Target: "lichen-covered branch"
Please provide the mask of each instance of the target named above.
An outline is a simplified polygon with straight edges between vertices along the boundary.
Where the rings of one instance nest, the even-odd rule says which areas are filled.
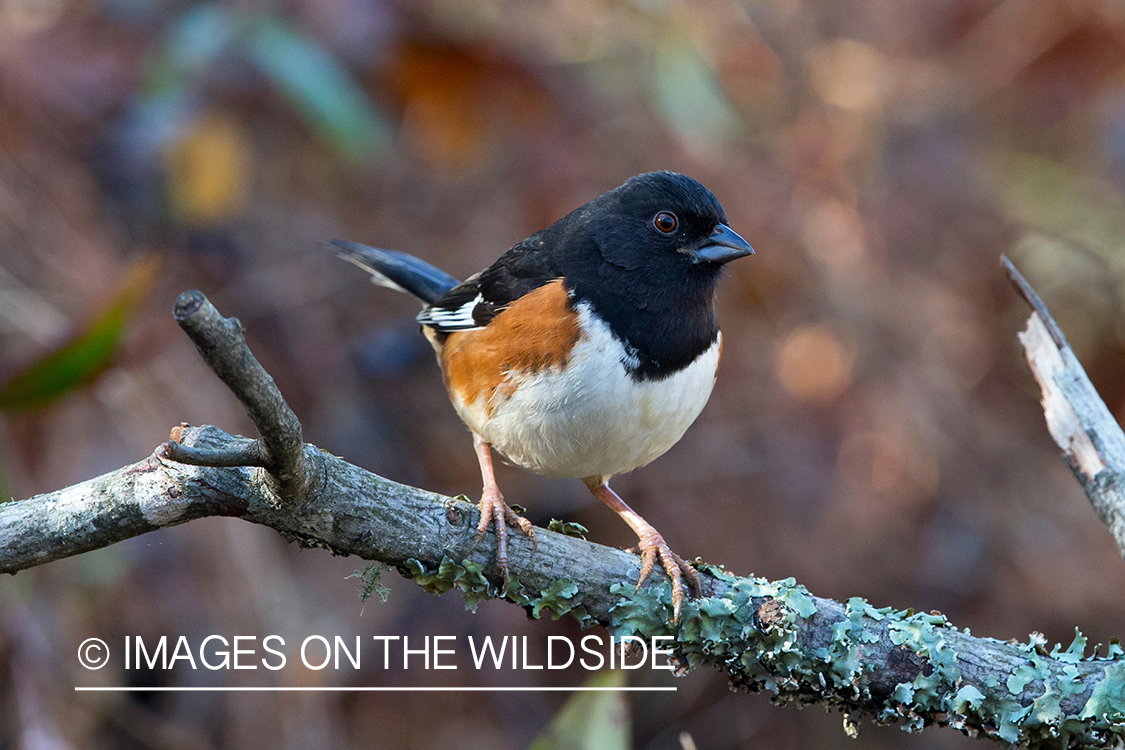
[[[1068,465],[1102,521],[1107,527],[1121,552],[1125,556],[1125,434],[1098,394],[1058,326],[1039,297],[1006,257],[1001,260],[1015,287],[1033,309],[1025,331],[1018,335],[1032,372],[1042,391],[1042,404],[1049,432],[1061,450]]]
[[[723,670],[738,687],[776,692],[782,698],[835,706],[851,719],[866,715],[884,723],[899,722],[912,729],[937,724],[1031,748],[1122,746],[1125,735],[1125,661],[1116,642],[1093,658],[1080,635],[1069,647],[1049,650],[1035,638],[1024,644],[976,637],[951,626],[941,615],[875,608],[859,598],[843,603],[817,597],[795,582],[735,577],[715,567],[702,566],[704,597],[687,603],[679,626],[671,626],[671,588],[662,574],[634,593],[640,559],[633,554],[541,529],[536,552],[522,535],[510,540],[511,579],[504,597],[536,617],[572,615],[585,625],[604,624],[616,635],[673,636],[677,662],[683,667],[711,666]],[[300,499],[282,499],[263,468],[199,467],[152,456],[136,464],[67,489],[0,506],[0,572],[10,573],[206,515],[234,516],[273,528],[299,543],[390,564],[434,594],[458,588],[471,608],[497,592],[492,535],[470,554],[478,510],[472,504],[388,481],[308,445],[305,458],[322,464],[321,483]],[[245,441],[211,427],[177,429],[179,441],[190,448],[220,454],[241,449]]]
[[[60,491],[0,505],[0,572],[11,573],[207,515],[234,516],[273,528],[290,540],[391,565],[433,594],[460,589],[469,608],[496,595],[525,608],[532,617],[572,615],[584,625],[603,624],[617,636],[671,636],[676,663],[683,669],[706,665],[722,669],[736,686],[806,703],[821,703],[845,711],[845,727],[854,732],[859,715],[913,730],[936,724],[1028,748],[1125,747],[1125,653],[1115,640],[1099,655],[1089,654],[1080,633],[1069,646],[1050,649],[1034,635],[1027,644],[975,637],[950,625],[942,615],[875,608],[858,597],[843,603],[816,597],[795,582],[740,578],[702,563],[703,596],[687,603],[678,624],[672,625],[671,586],[661,572],[635,592],[640,560],[632,554],[540,529],[537,549],[521,534],[509,540],[509,585],[499,592],[491,536],[480,546],[472,544],[478,511],[470,503],[387,481],[300,441],[300,426],[269,377],[246,348],[238,322],[221,318],[200,293],[186,293],[177,304],[176,315],[210,365],[246,405],[262,436],[261,441],[231,436],[214,427],[173,429],[172,440],[140,463]],[[1117,482],[1122,448],[1088,427],[1091,410],[1104,409],[1040,301],[1020,277],[1021,291],[1039,310],[1023,338],[1038,379],[1059,389],[1073,414],[1047,420],[1084,486]],[[1120,502],[1102,515],[1112,530],[1120,528]]]

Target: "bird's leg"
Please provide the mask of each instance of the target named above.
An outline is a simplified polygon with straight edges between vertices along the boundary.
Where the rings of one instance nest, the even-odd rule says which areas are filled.
[[[684,579],[696,597],[702,594],[701,580],[698,572],[670,549],[659,532],[649,523],[627,505],[609,486],[607,477],[597,476],[583,480],[596,497],[621,516],[639,537],[638,549],[642,557],[642,564],[637,585],[637,591],[650,574],[658,559],[672,582],[673,624],[678,623],[685,598]]]
[[[503,591],[507,590],[509,580],[508,559],[508,524],[519,528],[533,542],[533,551],[538,547],[533,525],[529,520],[520,516],[506,504],[496,482],[493,469],[490,444],[474,433],[474,443],[483,481],[483,490],[480,502],[481,517],[473,537],[473,543],[469,550],[470,554],[484,539],[490,525],[495,525],[497,542],[497,563],[503,577]]]

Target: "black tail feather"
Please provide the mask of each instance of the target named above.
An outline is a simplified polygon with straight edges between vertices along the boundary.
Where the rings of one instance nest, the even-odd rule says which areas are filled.
[[[457,279],[437,268],[411,255],[397,251],[381,249],[346,240],[335,239],[327,241],[341,257],[371,273],[375,282],[413,295],[427,304],[432,304],[460,283]]]

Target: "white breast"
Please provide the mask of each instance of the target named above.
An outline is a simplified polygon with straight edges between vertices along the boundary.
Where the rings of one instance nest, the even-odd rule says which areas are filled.
[[[579,305],[582,337],[575,347],[567,367],[527,374],[509,374],[509,386],[496,390],[505,397],[502,403],[492,403],[490,411],[461,404],[459,410],[466,422],[514,464],[549,477],[585,477],[620,474],[651,462],[675,444],[702,410],[712,390],[720,354],[721,338],[684,370],[660,380],[633,381],[624,364],[633,357],[605,324],[590,314],[589,306]]]

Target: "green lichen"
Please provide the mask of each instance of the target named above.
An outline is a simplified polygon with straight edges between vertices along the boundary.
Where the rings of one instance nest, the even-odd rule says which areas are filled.
[[[914,690],[911,684],[907,683],[898,683],[892,693],[892,698],[896,701],[901,704],[909,705],[913,703]]]
[[[550,613],[553,619],[557,619],[572,610],[575,604],[574,598],[578,592],[578,587],[571,580],[564,578],[553,581],[539,597],[531,600],[530,605],[533,618],[539,619],[544,611]]]
[[[609,630],[614,635],[674,635],[677,643],[673,659],[681,670],[708,663],[725,669],[737,687],[775,692],[776,700],[833,704],[855,717],[866,711],[879,723],[898,723],[911,732],[935,723],[947,724],[972,735],[983,734],[1026,747],[1097,747],[1114,735],[1119,742],[1125,731],[1125,655],[1115,641],[1102,659],[1114,661],[1077,714],[1074,699],[1089,690],[1087,671],[1080,668],[1085,659],[1086,640],[1079,632],[1068,648],[1057,646],[1048,654],[1042,640],[1033,636],[1027,644],[1010,646],[993,641],[995,647],[1026,659],[1008,675],[981,674],[981,667],[971,654],[958,653],[965,638],[942,614],[873,607],[860,597],[847,601],[841,615],[819,611],[817,600],[791,579],[773,582],[751,578],[737,578],[711,567],[705,571],[719,580],[723,594],[685,602],[680,622],[671,626],[671,590],[669,584],[647,584],[639,591],[624,583],[611,588],[622,600],[611,612]],[[873,690],[887,666],[871,660],[872,653],[891,654],[909,681]],[[1083,719],[1100,718],[1102,725],[1092,728],[1082,723]],[[828,643],[811,634],[831,632]],[[968,681],[964,670],[970,668],[977,682]],[[809,618],[832,617],[813,626]]]
[[[582,604],[582,596],[576,583],[566,578],[561,578],[551,582],[546,588],[537,593],[530,592],[516,576],[512,576],[505,598],[524,608],[532,618],[540,619],[545,611],[555,620],[568,614],[577,620],[583,629],[590,627],[595,623]]]
[[[780,589],[776,597],[780,601],[787,605],[796,617],[807,618],[816,613],[816,607],[810,594],[805,587],[797,584],[792,577],[779,582]]]
[[[955,652],[947,646],[944,630],[949,626],[947,619],[941,614],[912,613],[903,612],[886,618],[886,624],[888,635],[892,643],[922,658],[927,667],[919,672],[911,684],[914,690],[913,699],[909,709],[913,712],[951,710],[955,713],[962,713],[953,706],[956,696],[952,698],[948,695],[949,686],[957,686],[961,680],[961,669]]]
[[[635,586],[627,583],[619,583],[611,586],[611,592],[623,598],[610,612],[611,619],[610,632],[616,636],[640,634],[653,635],[674,635],[669,624],[672,616],[671,591],[670,584],[646,585],[637,590]],[[696,600],[685,603],[685,609],[695,611],[705,600]]]
[[[978,688],[972,685],[965,685],[957,691],[952,700],[952,705],[955,713],[965,713],[970,709],[974,710],[979,708],[985,697]]]
[[[483,575],[484,565],[466,559],[458,563],[446,554],[435,570],[431,570],[422,562],[413,558],[406,561],[401,570],[403,574],[421,586],[427,593],[441,594],[456,588],[462,592],[467,610],[475,612],[480,602],[497,596],[496,590]],[[517,576],[511,575],[504,598],[526,609],[532,617],[539,619],[545,611],[554,619],[570,614],[585,628],[593,624],[593,620],[582,605],[582,597],[575,582],[565,578],[555,580],[540,592],[530,592]]]
[[[737,578],[715,567],[706,571],[727,584],[728,588],[722,596],[685,601],[680,622],[672,627],[671,585],[666,581],[659,585],[647,584],[637,591],[629,584],[617,584],[610,590],[623,598],[611,612],[610,631],[616,638],[626,635],[673,635],[678,642],[674,661],[683,669],[717,661],[726,663],[739,673],[738,683],[753,689],[776,689],[778,684],[775,677],[779,667],[796,667],[802,651],[796,643],[796,622],[817,613],[814,600],[805,588],[788,579],[774,582],[752,578]],[[774,601],[766,619],[759,616],[761,611],[754,603],[763,600]],[[753,651],[742,646],[750,639],[760,647]]]
[[[1107,667],[1105,671],[1105,678],[1095,685],[1079,717],[1081,719],[1095,718],[1117,724],[1125,723],[1125,662],[1118,662]]]
[[[1087,638],[1075,627],[1075,637],[1070,646],[1064,651],[1060,651],[1062,645],[1057,643],[1050,655],[1053,658],[1066,662],[1077,663],[1083,660],[1087,643]]]
[[[1105,656],[1086,656],[1087,640],[1080,632],[1065,650],[1060,644],[1048,651],[1045,639],[1036,633],[1025,644],[988,642],[1010,667],[1005,673],[981,662],[977,651],[986,639],[975,640],[972,653],[959,653],[970,642],[942,614],[874,607],[859,597],[842,605],[817,599],[791,579],[776,581],[735,577],[717,567],[698,565],[720,594],[685,601],[679,622],[672,624],[672,588],[666,579],[648,582],[638,590],[629,582],[614,583],[609,590],[620,599],[609,613],[608,631],[617,639],[627,635],[675,637],[672,660],[681,671],[706,664],[718,666],[729,674],[733,685],[752,691],[771,690],[778,701],[816,702],[839,708],[853,720],[866,713],[878,723],[897,723],[910,732],[937,723],[1027,748],[1093,748],[1121,742],[1125,734],[1125,651],[1115,639],[1107,646]],[[570,614],[586,627],[593,624],[576,583],[563,577],[533,591],[513,575],[504,596],[537,618],[546,613],[555,618]],[[415,559],[406,562],[404,572],[433,594],[460,589],[470,610],[493,593],[478,564],[444,558],[434,571]],[[1091,661],[1107,662],[1096,685],[1090,686]],[[887,684],[887,674],[902,675],[898,684]]]
[[[588,529],[580,524],[572,522],[567,522],[557,519],[551,519],[547,527],[549,531],[585,540],[588,533]]]
[[[1021,694],[1029,683],[1041,674],[1041,668],[1036,667],[1031,664],[1024,664],[1017,668],[1007,680],[1006,685],[1008,689],[1012,694],[1017,696]]]
[[[423,563],[412,558],[404,562],[404,574],[421,586],[427,593],[440,594],[455,588],[462,592],[467,610],[474,612],[481,601],[494,595],[491,586],[482,573],[484,565],[466,559],[459,564],[446,554],[435,571],[428,571]]]
[[[366,603],[372,595],[377,595],[383,603],[387,602],[391,589],[381,582],[381,577],[386,567],[380,563],[368,564],[363,570],[356,570],[344,579],[359,578],[361,583],[361,590],[360,597],[362,605],[360,615],[364,612]]]
[[[865,623],[869,620],[882,620],[884,615],[859,597],[852,597],[845,603],[845,618],[837,623],[834,629],[833,642],[838,643],[846,643],[850,640],[856,640],[860,642],[873,643],[879,641],[879,634],[873,630],[865,627]]]

